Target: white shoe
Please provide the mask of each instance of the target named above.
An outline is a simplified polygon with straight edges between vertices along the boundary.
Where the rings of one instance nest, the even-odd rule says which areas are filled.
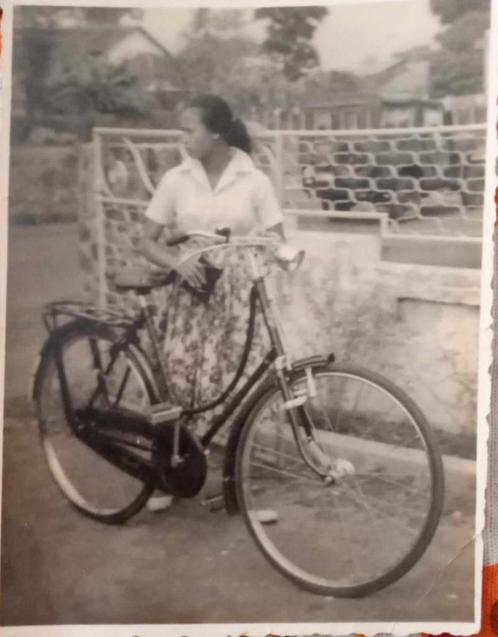
[[[262,524],[272,524],[278,522],[279,518],[278,514],[276,511],[268,509],[269,510],[260,510],[253,512],[258,522]]]
[[[171,507],[174,499],[172,495],[164,494],[166,495],[152,495],[147,501],[146,505],[149,511],[156,512],[166,510]]]

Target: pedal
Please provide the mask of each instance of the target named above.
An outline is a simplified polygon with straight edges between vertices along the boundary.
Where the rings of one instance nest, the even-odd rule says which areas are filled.
[[[176,421],[181,415],[183,411],[182,406],[174,405],[168,402],[154,404],[150,407],[149,418],[150,423],[154,425],[159,425],[168,422]]]
[[[207,497],[201,501],[201,505],[207,508],[211,512],[216,512],[221,510],[225,508],[225,503],[223,495],[219,494],[214,496]]]

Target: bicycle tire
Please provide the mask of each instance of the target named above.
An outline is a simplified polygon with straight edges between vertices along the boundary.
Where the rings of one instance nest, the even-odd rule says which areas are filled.
[[[360,379],[380,389],[392,397],[413,420],[420,433],[426,451],[431,483],[430,496],[430,504],[423,524],[414,543],[404,555],[384,573],[369,580],[352,585],[330,583],[323,578],[311,575],[293,563],[272,544],[268,531],[262,529],[272,527],[259,524],[251,513],[253,494],[249,491],[255,487],[248,486],[247,460],[250,455],[250,446],[258,420],[264,409],[275,396],[281,397],[281,391],[276,382],[269,386],[264,387],[254,396],[252,406],[242,431],[237,449],[235,470],[237,497],[245,523],[254,541],[269,562],[282,574],[299,586],[314,593],[336,597],[361,597],[385,588],[405,575],[420,559],[429,545],[436,531],[442,511],[444,495],[444,471],[438,444],[426,418],[414,401],[402,390],[390,381],[378,374],[354,365],[321,364],[312,368],[315,379],[328,374],[343,375]],[[306,374],[301,370],[291,373],[290,385],[294,385],[305,382]],[[306,543],[300,542],[300,550],[306,547]],[[307,537],[308,541],[314,542],[314,538]],[[366,441],[366,446],[376,443]],[[331,538],[331,542],[337,542],[337,538]]]
[[[50,382],[58,386],[59,381],[53,379],[57,372],[55,366],[55,346],[60,346],[64,355],[70,346],[92,339],[97,342],[111,345],[116,342],[117,334],[110,327],[100,324],[76,321],[64,325],[53,332],[43,352],[35,379],[34,395],[40,438],[45,459],[51,475],[60,491],[75,508],[88,517],[109,524],[122,524],[142,509],[153,491],[154,485],[150,483],[138,483],[132,487],[134,492],[123,497],[123,502],[112,506],[103,506],[88,501],[88,493],[82,493],[81,487],[76,487],[62,464],[62,454],[55,450],[54,443],[49,440],[49,414],[46,409]],[[124,352],[125,358],[143,391],[144,399],[151,404],[156,401],[155,390],[140,358],[129,346]],[[80,440],[70,448],[74,456],[89,452],[87,458],[100,467],[103,462],[108,468],[111,464],[101,458],[91,456],[92,452]],[[105,491],[110,496],[113,479],[119,479],[123,492],[125,487],[123,472],[116,468],[112,467],[115,471],[101,486],[101,491]],[[71,437],[69,425],[64,417],[60,417],[60,426],[67,428],[67,438]],[[55,387],[53,399],[56,403],[57,388]],[[94,499],[101,498],[95,489]],[[88,477],[93,474],[89,470]],[[68,457],[69,452],[63,451]],[[71,386],[71,379],[67,379]]]

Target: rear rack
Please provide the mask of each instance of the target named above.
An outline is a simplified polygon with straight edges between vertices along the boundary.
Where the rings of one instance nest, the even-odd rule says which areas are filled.
[[[49,333],[58,327],[57,319],[61,317],[78,319],[93,323],[102,324],[113,327],[127,328],[135,324],[138,317],[128,315],[121,311],[108,308],[100,308],[94,305],[88,303],[77,301],[56,301],[45,304],[42,313],[44,322]]]

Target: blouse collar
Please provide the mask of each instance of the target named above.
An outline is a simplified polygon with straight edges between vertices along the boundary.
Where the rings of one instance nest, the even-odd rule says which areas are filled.
[[[233,181],[238,174],[245,174],[255,172],[256,168],[252,159],[249,154],[236,147],[230,146],[232,153],[232,157],[222,173],[220,180],[216,187],[215,191],[217,191]],[[180,171],[191,172],[193,176],[199,179],[204,183],[209,184],[205,170],[200,160],[191,156],[187,156],[180,165]]]

